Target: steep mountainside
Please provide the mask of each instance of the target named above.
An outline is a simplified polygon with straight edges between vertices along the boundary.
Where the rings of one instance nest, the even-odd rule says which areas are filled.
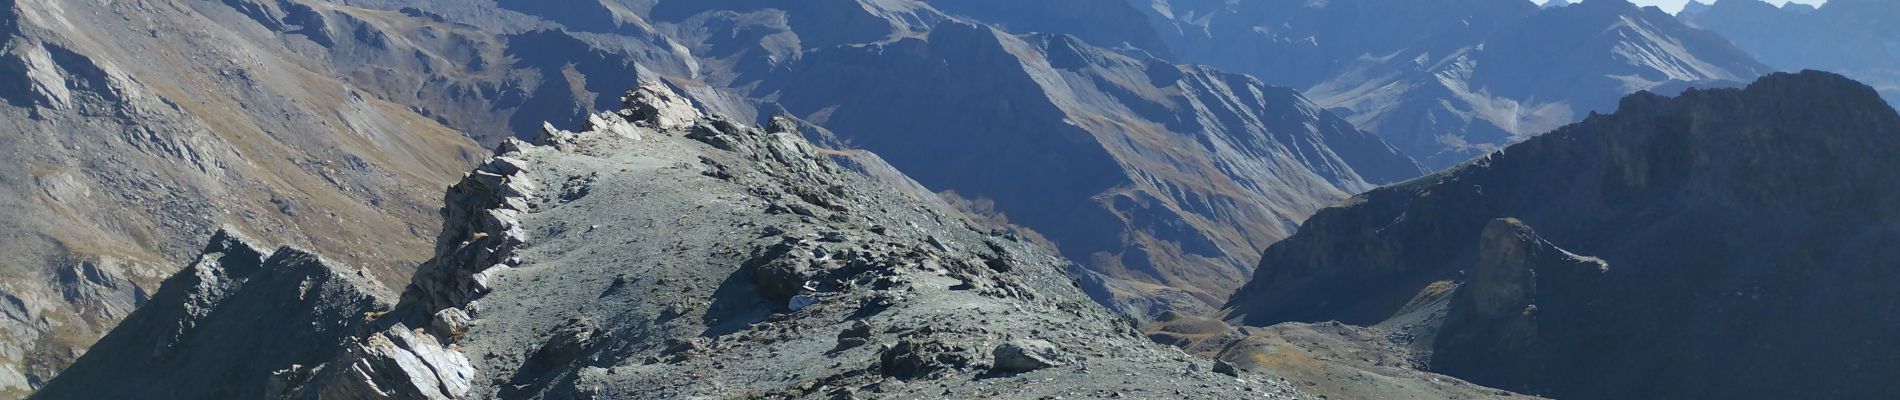
[[[1261,249],[1319,207],[1357,191],[1420,173],[1410,160],[1291,92],[1212,70],[1168,65],[1130,47],[1152,45],[1143,33],[1106,29],[1093,22],[1129,19],[1124,5],[1062,19],[1052,4],[1021,8],[1026,13],[994,13],[1003,4],[955,3],[948,13],[916,0],[840,0],[785,2],[746,0],[604,0],[598,1],[272,0],[67,2],[4,0],[0,29],[11,38],[0,71],[0,90],[19,136],[5,139],[29,173],[0,177],[0,201],[19,212],[0,212],[11,240],[0,242],[0,253],[24,260],[0,274],[6,336],[0,338],[0,386],[19,393],[48,379],[152,291],[159,279],[190,260],[198,238],[224,223],[273,243],[288,243],[366,267],[382,282],[399,281],[424,254],[414,250],[434,218],[429,194],[472,161],[475,143],[491,145],[549,122],[561,127],[586,123],[590,110],[618,106],[618,92],[643,78],[671,82],[698,105],[745,122],[790,109],[798,112],[811,135],[830,144],[875,143],[907,171],[934,171],[922,190],[959,194],[950,201],[993,222],[1017,223],[1032,240],[1059,245],[1085,262],[1091,292],[1136,313],[1175,309],[1207,311],[1243,279]],[[866,97],[859,86],[792,81],[848,71],[838,67],[924,68],[898,53],[867,50],[929,36],[940,25],[980,46],[957,50],[929,48],[934,57],[980,57],[981,69],[943,70],[941,75],[1020,87],[1001,102],[931,103],[932,90],[977,97],[972,86],[886,79],[887,93]],[[1033,169],[1014,176],[916,147],[935,144],[910,132],[1008,143],[1020,136],[1068,153],[987,150],[997,165],[1035,166],[1043,159],[1092,160],[1081,173],[1100,179],[1070,184]],[[1059,35],[1007,35],[954,15],[996,19],[1012,29],[1060,31],[1118,48],[1110,52]],[[1023,211],[1053,207],[1033,193],[1037,184],[1049,188],[1073,220]],[[925,127],[903,119],[862,117],[869,112],[931,116],[938,124]],[[974,183],[937,168],[970,168],[1002,179]],[[862,97],[916,106],[904,110],[879,104],[824,104]],[[923,73],[891,70],[879,79]],[[1020,131],[997,121],[1026,123]]]
[[[1314,215],[1295,236],[1268,249],[1253,280],[1229,301],[1229,321],[1257,326],[1289,321],[1337,321],[1387,330],[1429,353],[1430,369],[1482,384],[1561,398],[1875,398],[1900,390],[1889,373],[1900,369],[1900,345],[1889,336],[1897,328],[1900,252],[1885,244],[1900,240],[1900,179],[1900,117],[1869,87],[1829,73],[1772,74],[1742,89],[1692,90],[1672,99],[1642,92],[1625,98],[1615,115],[1598,115],[1446,172],[1370,192]]]
[[[1169,309],[1208,311],[1193,300],[1215,305],[1244,279],[1259,248],[1285,235],[1312,210],[1356,192],[1417,174],[1420,167],[1371,135],[1359,131],[1290,90],[1265,86],[1248,77],[1110,52],[1066,36],[1008,34],[985,26],[945,23],[922,37],[811,52],[782,76],[759,88],[789,111],[835,132],[837,141],[876,152],[929,187],[986,204],[1001,219],[1036,231],[1056,243],[1064,254],[1114,278],[1140,281],[1120,286],[1138,293],[1159,282],[1194,297],[1158,305],[1132,304],[1131,311],[1155,313]]]
[[[1096,46],[1128,52],[1145,53],[1161,59],[1173,59],[1173,53],[1157,31],[1141,28],[1148,24],[1148,16],[1129,4],[1118,1],[1088,0],[1055,0],[1033,1],[999,0],[930,0],[929,4],[947,13],[964,16],[995,25],[1002,30],[1018,33],[1042,33],[1071,35]]]
[[[422,267],[394,306],[345,269],[292,248],[266,254],[235,236],[220,234],[195,266],[171,279],[152,301],[35,398],[561,398],[1047,398],[1304,398],[1284,381],[1263,375],[1214,373],[1211,363],[1149,341],[1089,299],[1062,270],[1067,262],[1012,234],[999,234],[948,212],[920,204],[921,195],[845,169],[797,135],[788,119],[758,129],[721,117],[705,117],[662,85],[648,84],[629,94],[627,109],[596,115],[585,133],[547,129],[533,146],[514,141],[448,191],[436,256]],[[196,380],[150,380],[190,367]]]
[[[1690,28],[1655,8],[1640,8],[1624,0],[1589,0],[1576,5],[1539,10],[1535,4],[1521,0],[1464,0],[1447,3],[1386,0],[1305,1],[1285,0],[1234,2],[1190,0],[1127,0],[1144,6],[1181,59],[1251,74],[1274,83],[1301,89],[1319,105],[1336,110],[1361,129],[1374,132],[1431,168],[1443,168],[1578,119],[1592,111],[1608,112],[1620,96],[1640,90],[1677,90],[1684,85],[1708,85],[1713,81],[1746,81],[1768,70],[1716,35]]]
[[[696,62],[684,73],[659,71],[687,88],[689,96],[723,114],[739,116],[789,112],[816,128],[814,138],[833,146],[870,149],[973,212],[1034,231],[1101,275],[1103,297],[1141,315],[1172,309],[1208,311],[1245,278],[1260,250],[1318,207],[1375,185],[1416,176],[1420,168],[1376,138],[1359,131],[1288,90],[1268,87],[1238,75],[1174,65],[1125,48],[1154,42],[1140,34],[1086,29],[1136,14],[1129,10],[1069,15],[1052,12],[1059,4],[845,0],[789,3],[723,0],[635,2],[593,1],[558,6],[506,1],[502,7],[589,32],[576,36],[621,35],[627,30],[659,32]],[[469,24],[505,24],[500,18],[474,13],[467,4],[392,0],[378,7],[409,6]],[[1002,19],[1005,26],[1077,34],[1083,41],[1059,35],[1017,36],[957,15]],[[759,111],[732,108],[734,97],[749,98]],[[1115,52],[1083,43],[1092,40],[1124,48]]]
[[[0,256],[10,260],[0,271],[0,395],[15,398],[50,377],[150,295],[159,282],[195,255],[200,241],[222,223],[236,225],[265,238],[329,253],[368,269],[378,278],[398,280],[429,253],[417,250],[434,224],[434,188],[449,183],[479,155],[472,141],[411,108],[346,79],[343,71],[293,50],[296,46],[211,13],[237,13],[224,3],[151,1],[95,2],[0,0],[0,150],[0,162],[15,167],[0,179]]]
[[[1900,5],[1890,1],[1870,0],[1836,0],[1827,2],[1821,8],[1794,3],[1779,8],[1761,0],[1722,0],[1697,11],[1686,9],[1677,16],[1693,26],[1721,34],[1765,63],[1783,70],[1815,69],[1838,72],[1870,84],[1881,91],[1891,102],[1900,96],[1900,32],[1892,28],[1892,22],[1900,18]]]

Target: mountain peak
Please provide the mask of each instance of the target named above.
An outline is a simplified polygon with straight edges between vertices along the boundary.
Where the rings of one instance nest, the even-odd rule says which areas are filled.
[[[250,337],[231,352],[215,347],[166,348],[164,365],[217,366],[188,387],[143,379],[173,372],[121,360],[150,352],[147,330],[117,330],[76,365],[83,367],[49,385],[49,398],[98,398],[131,390],[190,398],[335,398],[376,392],[398,398],[493,398],[878,397],[1035,397],[1077,392],[1090,396],[1237,398],[1263,392],[1292,393],[1285,383],[1235,381],[1209,365],[1141,337],[1130,325],[1095,304],[1065,272],[1070,264],[1021,236],[981,226],[929,203],[936,195],[842,166],[840,158],[866,169],[891,169],[853,151],[821,149],[807,142],[788,118],[760,128],[696,109],[667,85],[652,82],[629,91],[622,110],[591,114],[582,133],[550,129],[533,144],[510,140],[447,192],[436,256],[420,267],[394,310],[302,302],[305,293],[283,278],[238,297],[195,302],[166,300],[181,309],[207,309],[202,318],[165,314],[134,318],[132,326],[171,327],[187,320],[181,334],[196,338]],[[294,321],[258,329],[245,311],[259,303],[280,306],[267,316],[326,315],[331,323]],[[353,293],[363,282],[324,279],[324,293]],[[304,252],[281,250],[264,265],[316,259]],[[1172,376],[1169,382],[1101,380],[1097,376]],[[266,352],[247,346],[259,340],[301,352]],[[105,385],[120,371],[138,385]],[[167,283],[164,294],[199,287]],[[276,335],[289,327],[303,335]]]
[[[1254,279],[1228,302],[1234,320],[1251,324],[1336,320],[1369,326],[1424,326],[1411,334],[1434,335],[1432,369],[1488,386],[1566,398],[1684,397],[1774,398],[1821,392],[1840,397],[1864,397],[1897,389],[1891,380],[1854,371],[1900,369],[1900,346],[1863,340],[1900,328],[1900,322],[1869,323],[1865,318],[1900,298],[1883,288],[1898,283],[1882,271],[1900,260],[1895,252],[1868,253],[1863,244],[1895,238],[1888,222],[1900,217],[1892,207],[1900,193],[1900,117],[1872,88],[1834,73],[1807,71],[1769,74],[1742,88],[1691,90],[1672,98],[1644,92],[1625,97],[1616,113],[1597,115],[1428,177],[1371,191],[1307,220],[1297,235],[1268,248]],[[1734,352],[1730,347],[1683,344],[1747,342],[1755,346],[1798,346],[1802,352]],[[1752,367],[1789,362],[1810,366],[1798,372]],[[1803,326],[1852,327],[1819,332],[1767,321],[1800,321]],[[1434,302],[1452,285],[1458,291],[1449,303]],[[1622,370],[1626,365],[1655,365],[1640,371]],[[1667,354],[1649,351],[1658,345],[1675,349]]]

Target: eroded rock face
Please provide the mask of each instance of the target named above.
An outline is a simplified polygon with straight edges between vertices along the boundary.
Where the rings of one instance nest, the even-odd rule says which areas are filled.
[[[303,377],[312,373],[299,366],[280,375],[283,380],[278,391],[265,394],[271,398],[304,399],[417,399],[440,400],[465,398],[472,386],[473,370],[470,362],[461,352],[444,346],[435,337],[398,326],[375,333],[358,343],[351,344],[341,358],[314,367],[315,377]]]
[[[1518,375],[1512,380],[1524,380],[1535,374],[1528,371],[1492,367],[1502,360],[1516,360],[1514,368],[1532,365],[1562,363],[1557,359],[1547,358],[1548,347],[1557,346],[1552,339],[1564,336],[1560,331],[1573,315],[1594,304],[1604,278],[1610,271],[1610,266],[1600,259],[1575,255],[1546,241],[1528,226],[1516,219],[1504,218],[1487,223],[1478,242],[1477,265],[1450,300],[1444,321],[1430,346],[1437,351],[1432,357],[1432,367],[1442,371],[1469,375],[1474,371],[1484,371],[1479,379],[1498,381],[1497,375]],[[1544,318],[1546,313],[1557,313],[1553,318]]]
[[[1496,319],[1532,313],[1535,299],[1539,297],[1539,281],[1563,285],[1583,285],[1595,280],[1587,275],[1608,272],[1608,265],[1600,260],[1571,254],[1545,241],[1530,228],[1517,219],[1495,219],[1485,227],[1479,245],[1477,266],[1460,289],[1457,302],[1467,305],[1474,316],[1481,319]],[[1578,273],[1587,274],[1579,278]]]

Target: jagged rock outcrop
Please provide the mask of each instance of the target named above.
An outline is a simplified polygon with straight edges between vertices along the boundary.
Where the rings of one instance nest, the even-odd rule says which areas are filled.
[[[1489,381],[1509,380],[1520,381],[1545,372],[1541,369],[1526,369],[1525,365],[1552,365],[1564,363],[1564,358],[1547,358],[1545,349],[1567,345],[1555,342],[1566,335],[1559,331],[1577,315],[1591,313],[1602,282],[1611,267],[1602,260],[1570,253],[1546,241],[1528,226],[1515,219],[1503,218],[1487,223],[1478,240],[1477,261],[1447,305],[1443,327],[1436,333],[1431,348],[1448,350],[1432,355],[1432,368],[1465,376],[1480,376]],[[1519,361],[1511,363],[1496,362],[1505,359]]]
[[[311,368],[299,364],[274,373],[271,390],[264,394],[263,398],[308,399],[420,399],[441,400],[466,398],[473,385],[474,371],[469,359],[456,348],[446,347],[436,337],[399,325],[374,333],[356,343],[347,345],[342,356]]]
[[[1268,249],[1254,280],[1230,300],[1229,321],[1249,325],[1337,320],[1406,337],[1405,347],[1428,353],[1429,369],[1485,385],[1560,398],[1678,398],[1876,397],[1900,389],[1883,374],[1900,369],[1900,345],[1886,338],[1898,325],[1884,316],[1899,302],[1890,268],[1900,255],[1875,244],[1900,239],[1892,228],[1900,191],[1891,174],[1900,167],[1900,118],[1873,89],[1835,74],[1811,72],[1771,74],[1741,89],[1691,90],[1673,99],[1643,92],[1624,99],[1616,114],[1598,115],[1437,175],[1369,192],[1317,214],[1297,235]]]
[[[239,295],[219,301],[188,335],[206,338],[296,329],[293,336],[253,335],[247,340],[315,350],[233,361],[268,349],[166,347],[165,360],[222,360],[217,373],[192,376],[224,382],[184,388],[157,380],[137,386],[109,386],[118,357],[139,352],[152,334],[137,327],[165,322],[165,307],[146,308],[105,340],[39,397],[93,398],[123,389],[178,397],[451,399],[455,398],[902,397],[1084,397],[1298,398],[1287,383],[1251,373],[1240,379],[1211,372],[1208,362],[1147,341],[1127,323],[1092,302],[1063,271],[1069,263],[1019,236],[990,229],[919,201],[919,194],[840,167],[825,150],[805,142],[789,119],[758,128],[717,116],[667,119],[697,113],[665,84],[646,84],[627,94],[627,109],[594,115],[595,124],[579,132],[549,131],[534,145],[511,141],[448,192],[439,254],[421,268],[394,307],[366,300],[328,324],[314,321],[249,326],[249,317],[222,311],[268,305],[312,307],[327,315],[331,301],[298,302],[300,287],[261,286],[254,277]],[[150,303],[163,306],[191,286],[182,273]],[[310,291],[348,293],[366,282],[334,280]],[[814,300],[795,312],[786,306],[794,294]],[[306,270],[336,270],[304,255]],[[310,309],[266,312],[279,317],[310,315]],[[270,261],[301,253],[282,249]]]
[[[388,309],[387,296],[362,270],[345,267],[290,246],[271,251],[229,230],[221,230],[213,237],[196,263],[166,280],[160,290],[97,345],[33,396],[46,399],[115,398],[267,398],[279,387],[277,372],[320,364],[336,356],[355,336],[368,331],[370,316]]]

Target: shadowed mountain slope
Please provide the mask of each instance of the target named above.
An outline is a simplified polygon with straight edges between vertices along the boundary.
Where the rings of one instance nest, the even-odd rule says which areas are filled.
[[[937,26],[925,36],[815,51],[759,89],[795,115],[831,130],[837,142],[874,151],[925,185],[967,199],[994,204],[993,212],[1009,223],[1032,229],[1055,243],[1064,254],[1112,278],[1137,281],[1133,286],[1161,284],[1212,305],[1244,279],[1259,248],[1291,233],[1296,223],[1324,204],[1368,188],[1415,175],[1420,167],[1385,143],[1326,112],[1291,90],[1265,86],[1250,77],[1120,54],[1066,36],[1009,34],[986,26],[957,23]],[[1210,310],[1192,301],[1156,305],[1130,304],[1131,311],[1150,315],[1170,309]]]
[[[1293,321],[1339,321],[1402,333],[1429,356],[1432,370],[1486,385],[1561,398],[1684,398],[1877,397],[1900,389],[1884,374],[1900,369],[1900,348],[1888,336],[1900,323],[1890,317],[1900,301],[1893,291],[1900,254],[1881,244],[1900,240],[1900,186],[1891,175],[1900,169],[1900,119],[1872,88],[1829,73],[1773,74],[1740,89],[1692,90],[1672,99],[1642,92],[1625,98],[1616,114],[1596,116],[1438,174],[1372,191],[1316,214],[1294,237],[1270,247],[1252,281],[1228,302],[1230,321],[1257,326]]]

